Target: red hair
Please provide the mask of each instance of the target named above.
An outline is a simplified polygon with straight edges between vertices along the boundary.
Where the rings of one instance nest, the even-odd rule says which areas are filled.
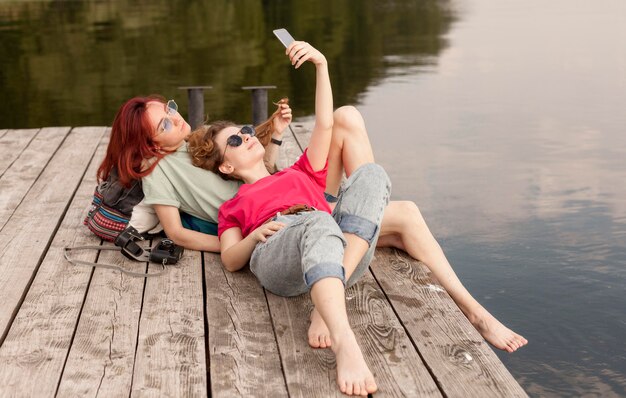
[[[106,180],[109,176],[114,166],[117,170],[120,183],[126,187],[130,187],[131,182],[141,178],[151,173],[157,165],[158,161],[169,153],[158,150],[153,138],[153,128],[147,115],[147,103],[154,100],[165,104],[164,98],[154,95],[146,97],[136,97],[129,100],[122,105],[117,113],[113,122],[108,146],[105,157],[98,169],[97,174],[98,182]],[[153,157],[157,161],[145,162]]]

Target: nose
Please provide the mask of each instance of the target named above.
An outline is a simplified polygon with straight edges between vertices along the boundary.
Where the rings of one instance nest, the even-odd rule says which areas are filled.
[[[251,138],[252,137],[248,134],[241,134],[243,139],[243,142],[248,142]]]
[[[183,116],[178,113],[177,112],[175,116],[174,114],[173,120],[175,124],[175,125],[179,125],[185,122],[184,121]]]

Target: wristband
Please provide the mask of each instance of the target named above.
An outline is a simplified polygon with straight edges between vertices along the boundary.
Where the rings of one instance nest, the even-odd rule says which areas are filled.
[[[278,140],[272,137],[271,139],[271,143],[272,143],[278,146],[282,145],[283,140]]]

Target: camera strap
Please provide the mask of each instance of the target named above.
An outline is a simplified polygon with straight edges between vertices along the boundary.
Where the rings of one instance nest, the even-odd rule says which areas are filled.
[[[104,268],[118,270],[125,274],[136,277],[144,277],[144,278],[161,275],[168,271],[165,266],[166,260],[161,264],[162,270],[152,273],[140,273],[127,270],[122,268],[122,267],[110,264],[96,263],[80,260],[73,259],[69,257],[69,251],[74,250],[106,250],[122,252],[122,248],[115,246],[80,246],[76,247],[64,247],[64,256],[67,261],[75,265],[87,266],[89,267]],[[137,257],[133,256],[133,260],[149,262],[149,254],[143,254]]]

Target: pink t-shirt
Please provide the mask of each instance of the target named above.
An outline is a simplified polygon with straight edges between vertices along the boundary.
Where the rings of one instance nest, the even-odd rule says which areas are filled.
[[[306,150],[294,165],[270,176],[265,177],[252,184],[245,184],[240,187],[238,193],[231,199],[222,204],[219,210],[218,221],[218,238],[225,231],[234,227],[239,227],[245,237],[258,227],[281,211],[297,204],[305,204],[314,207],[319,210],[331,213],[331,209],[325,199],[324,192],[326,185],[326,181],[328,162],[321,171],[314,171],[310,165]]]

